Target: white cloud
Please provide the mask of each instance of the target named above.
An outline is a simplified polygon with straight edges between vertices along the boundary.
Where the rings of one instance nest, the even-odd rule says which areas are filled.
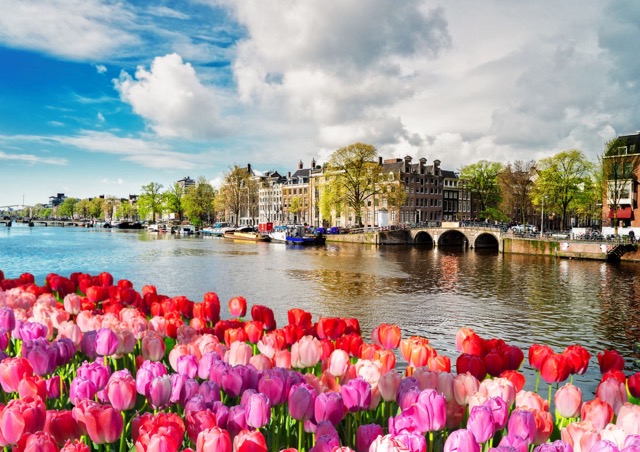
[[[97,73],[102,74],[106,73],[107,71],[107,69],[105,65],[100,64],[96,64],[95,66]]]
[[[65,165],[68,163],[66,159],[62,158],[50,157],[41,157],[36,155],[30,154],[10,154],[0,151],[0,161],[11,161],[24,163],[31,164],[36,164],[59,165],[57,166]]]
[[[183,20],[189,19],[188,15],[174,9],[164,6],[158,6],[156,7],[151,7],[147,10],[150,14],[161,17],[165,17]]]
[[[116,49],[137,44],[137,38],[125,29],[129,25],[132,18],[123,3],[97,0],[2,0],[2,14],[0,14],[0,42],[12,47],[25,48],[46,52],[66,58],[94,60],[103,56],[111,55]]]
[[[119,185],[123,185],[124,181],[120,178],[114,179],[103,178],[100,182],[104,185],[114,185],[118,186]]]
[[[105,118],[103,114],[99,112],[97,115],[97,118],[100,123],[104,123],[105,122]]]
[[[218,137],[225,129],[218,112],[218,100],[214,89],[203,85],[200,81],[194,68],[188,63],[184,63],[179,55],[171,54],[163,57],[156,57],[149,71],[139,65],[133,79],[127,72],[122,72],[118,80],[114,80],[114,84],[123,101],[131,105],[135,113],[144,118],[158,135],[169,137],[180,137],[193,139]]]

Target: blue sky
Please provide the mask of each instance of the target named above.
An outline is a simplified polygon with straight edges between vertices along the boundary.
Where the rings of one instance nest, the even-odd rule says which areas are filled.
[[[481,159],[504,162],[542,158],[575,147],[595,160],[607,139],[640,129],[637,43],[640,36],[640,2],[582,0],[525,2],[509,0],[418,1],[344,0],[338,2],[278,0],[266,1],[232,0],[135,1],[101,0],[0,0],[0,205],[45,203],[56,192],[79,198],[139,193],[142,185],[155,181],[167,187],[184,176],[218,181],[233,164],[283,172],[295,170],[298,162],[325,161],[335,149],[359,141],[375,144],[383,158],[410,156],[441,160],[444,168],[454,170]]]

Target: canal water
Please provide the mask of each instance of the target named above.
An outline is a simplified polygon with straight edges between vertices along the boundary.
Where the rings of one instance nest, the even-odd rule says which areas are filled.
[[[456,359],[455,336],[460,327],[469,327],[485,338],[500,338],[523,348],[526,357],[528,347],[534,343],[548,344],[560,353],[569,344],[582,344],[593,354],[589,371],[573,381],[592,393],[600,377],[595,354],[606,348],[615,348],[625,356],[627,374],[640,370],[637,362],[640,337],[640,264],[569,260],[517,255],[503,255],[494,250],[464,250],[457,248],[429,248],[398,246],[377,247],[348,244],[330,244],[315,248],[300,248],[274,243],[244,243],[209,237],[160,235],[139,231],[51,227],[29,227],[14,224],[10,229],[0,225],[0,268],[8,279],[26,272],[33,273],[40,285],[51,271],[66,276],[78,271],[93,274],[108,270],[116,279],[127,278],[140,290],[144,284],[154,284],[160,293],[171,296],[184,295],[194,301],[201,301],[205,292],[217,291],[223,305],[222,316],[227,317],[226,301],[234,296],[243,295],[250,305],[263,303],[274,310],[278,325],[286,325],[288,309],[296,307],[310,311],[316,319],[321,316],[357,317],[367,337],[376,325],[386,322],[401,325],[404,337],[415,335],[426,336],[439,353]],[[525,371],[529,386],[534,378],[525,358]]]

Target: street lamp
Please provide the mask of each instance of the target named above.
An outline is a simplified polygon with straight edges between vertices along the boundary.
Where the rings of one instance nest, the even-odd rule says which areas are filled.
[[[541,238],[543,237],[544,225],[544,199],[547,197],[545,196],[542,197],[541,210],[541,217],[540,234]]]

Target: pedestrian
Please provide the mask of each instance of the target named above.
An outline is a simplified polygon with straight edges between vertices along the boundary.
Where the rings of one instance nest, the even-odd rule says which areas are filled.
[[[632,244],[635,243],[635,233],[632,229],[628,234],[630,241]]]

